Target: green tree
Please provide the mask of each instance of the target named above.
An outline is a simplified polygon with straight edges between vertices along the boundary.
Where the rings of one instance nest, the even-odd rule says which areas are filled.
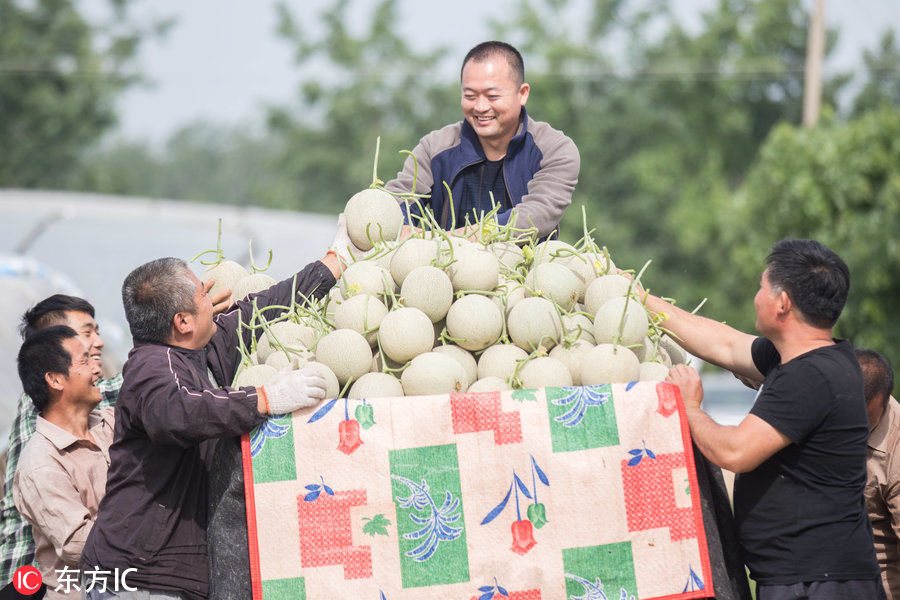
[[[108,22],[99,25],[88,22],[72,0],[36,0],[32,2],[0,0],[0,163],[0,185],[12,187],[48,187],[61,186],[77,162],[79,154],[115,123],[114,101],[120,92],[138,80],[132,62],[141,40],[148,35],[162,33],[169,24],[157,22],[148,27],[137,27],[128,22],[129,0],[112,0],[107,4],[110,14]]]
[[[281,190],[289,189],[290,183],[274,165],[281,157],[281,147],[274,141],[240,127],[232,127],[205,122],[195,122],[176,131],[161,150],[152,150],[146,143],[123,140],[115,140],[85,153],[80,167],[67,183],[69,189],[86,190],[115,194],[180,199],[236,205],[266,205],[278,208],[296,208],[295,203],[275,204],[271,199],[282,197]]]
[[[271,109],[268,121],[272,138],[283,146],[276,166],[290,184],[271,192],[265,203],[311,210],[339,210],[350,196],[371,183],[376,138],[381,135],[380,179],[393,179],[404,158],[395,153],[401,149],[412,149],[421,135],[458,117],[458,92],[452,82],[437,81],[437,70],[447,49],[440,48],[424,53],[414,50],[396,30],[397,0],[383,0],[375,7],[367,31],[355,38],[347,29],[349,1],[340,0],[322,14],[323,35],[315,40],[303,30],[284,5],[280,7],[280,34],[296,48],[298,69],[315,69],[321,76],[307,81],[302,88],[299,107]]]
[[[163,183],[167,178],[165,161],[150,150],[146,143],[131,141],[124,139],[111,140],[105,147],[93,149],[82,156],[76,171],[72,173],[65,183],[65,187],[69,189],[119,195],[131,195],[155,198],[165,197]]]
[[[867,80],[863,88],[854,100],[853,113],[856,117],[867,111],[879,108],[884,105],[900,106],[900,49],[897,45],[896,36],[894,30],[888,30],[882,37],[876,52],[868,51],[864,53],[863,60],[867,76]]]
[[[562,129],[578,143],[582,158],[582,169],[573,204],[563,222],[562,237],[575,240],[583,229],[579,203],[586,206],[589,226],[596,227],[595,238],[609,247],[619,266],[638,268],[648,259],[655,261],[644,278],[653,288],[691,307],[708,295],[713,302],[722,298],[712,274],[721,271],[722,226],[730,220],[735,196],[769,132],[778,123],[800,121],[808,15],[799,0],[720,0],[702,14],[699,26],[686,29],[664,1],[599,0],[591,4],[594,12],[580,31],[566,27],[576,3],[566,0],[524,2],[509,23],[497,26],[499,36],[514,40],[525,51],[532,91],[529,114]],[[849,77],[842,75],[827,81],[824,98],[829,105]],[[829,33],[827,49],[835,47],[836,34]]]
[[[900,108],[882,107],[843,124],[830,117],[813,130],[786,124],[778,125],[760,151],[759,158],[747,178],[746,185],[736,194],[732,214],[724,234],[719,259],[728,266],[717,273],[718,287],[726,293],[725,303],[716,312],[716,318],[723,318],[749,330],[753,313],[744,310],[763,265],[762,261],[773,242],[784,237],[817,239],[838,252],[851,270],[851,292],[836,334],[851,339],[854,345],[871,347],[883,353],[894,365],[900,361],[900,320],[896,319],[900,306],[900,245],[896,231],[900,215]]]

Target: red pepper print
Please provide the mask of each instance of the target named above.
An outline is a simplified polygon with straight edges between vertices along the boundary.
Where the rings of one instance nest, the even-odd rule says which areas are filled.
[[[669,383],[658,383],[656,388],[658,399],[658,405],[657,412],[664,417],[668,417],[676,412],[678,404],[681,399],[680,390],[677,386]]]
[[[360,438],[360,425],[358,421],[354,420],[342,420],[339,425],[339,444],[337,449],[348,455],[352,453],[364,443]]]
[[[518,554],[523,555],[529,551],[536,543],[533,536],[533,527],[531,522],[527,519],[513,522],[511,526],[512,538],[512,543],[511,550]]]

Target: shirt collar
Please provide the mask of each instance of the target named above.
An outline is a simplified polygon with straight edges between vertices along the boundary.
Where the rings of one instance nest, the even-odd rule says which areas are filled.
[[[36,432],[42,435],[56,447],[60,451],[64,450],[76,443],[80,441],[87,441],[58,426],[38,415],[36,422]],[[100,411],[94,410],[88,416],[89,424],[89,430],[92,431],[106,421]]]
[[[881,419],[875,429],[871,431],[867,443],[870,448],[883,452],[887,452],[888,439],[892,429],[900,427],[900,406],[894,398],[890,397],[888,401],[888,405]]]

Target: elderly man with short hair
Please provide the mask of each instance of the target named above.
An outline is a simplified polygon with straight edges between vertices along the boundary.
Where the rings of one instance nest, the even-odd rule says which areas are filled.
[[[122,292],[126,315],[135,344],[123,369],[124,382],[117,405],[116,439],[110,451],[111,461],[106,495],[82,557],[82,569],[133,569],[128,582],[140,592],[117,592],[115,598],[206,598],[210,589],[207,557],[208,477],[217,439],[245,434],[273,414],[283,414],[319,402],[325,395],[325,381],[311,369],[280,372],[263,387],[230,388],[240,362],[238,335],[249,345],[252,333],[238,326],[250,322],[254,306],[290,306],[293,299],[320,298],[333,286],[341,271],[335,254],[330,253],[290,278],[236,303],[229,311],[213,318],[212,305],[205,289],[183,260],[172,258],[156,259],[137,268],[125,279]],[[85,595],[90,600],[101,600],[111,596],[95,588]]]

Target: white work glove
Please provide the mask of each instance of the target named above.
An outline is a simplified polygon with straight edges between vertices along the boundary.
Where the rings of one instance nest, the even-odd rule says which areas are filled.
[[[261,388],[267,399],[268,414],[287,414],[301,408],[312,406],[326,397],[326,383],[323,377],[317,373],[314,367],[306,367],[298,371],[286,368],[279,371]]]
[[[338,224],[335,237],[330,247],[338,256],[345,263],[350,260],[351,254],[358,257],[363,252],[355,247],[347,232],[346,219],[344,213],[340,213],[338,217]]]

